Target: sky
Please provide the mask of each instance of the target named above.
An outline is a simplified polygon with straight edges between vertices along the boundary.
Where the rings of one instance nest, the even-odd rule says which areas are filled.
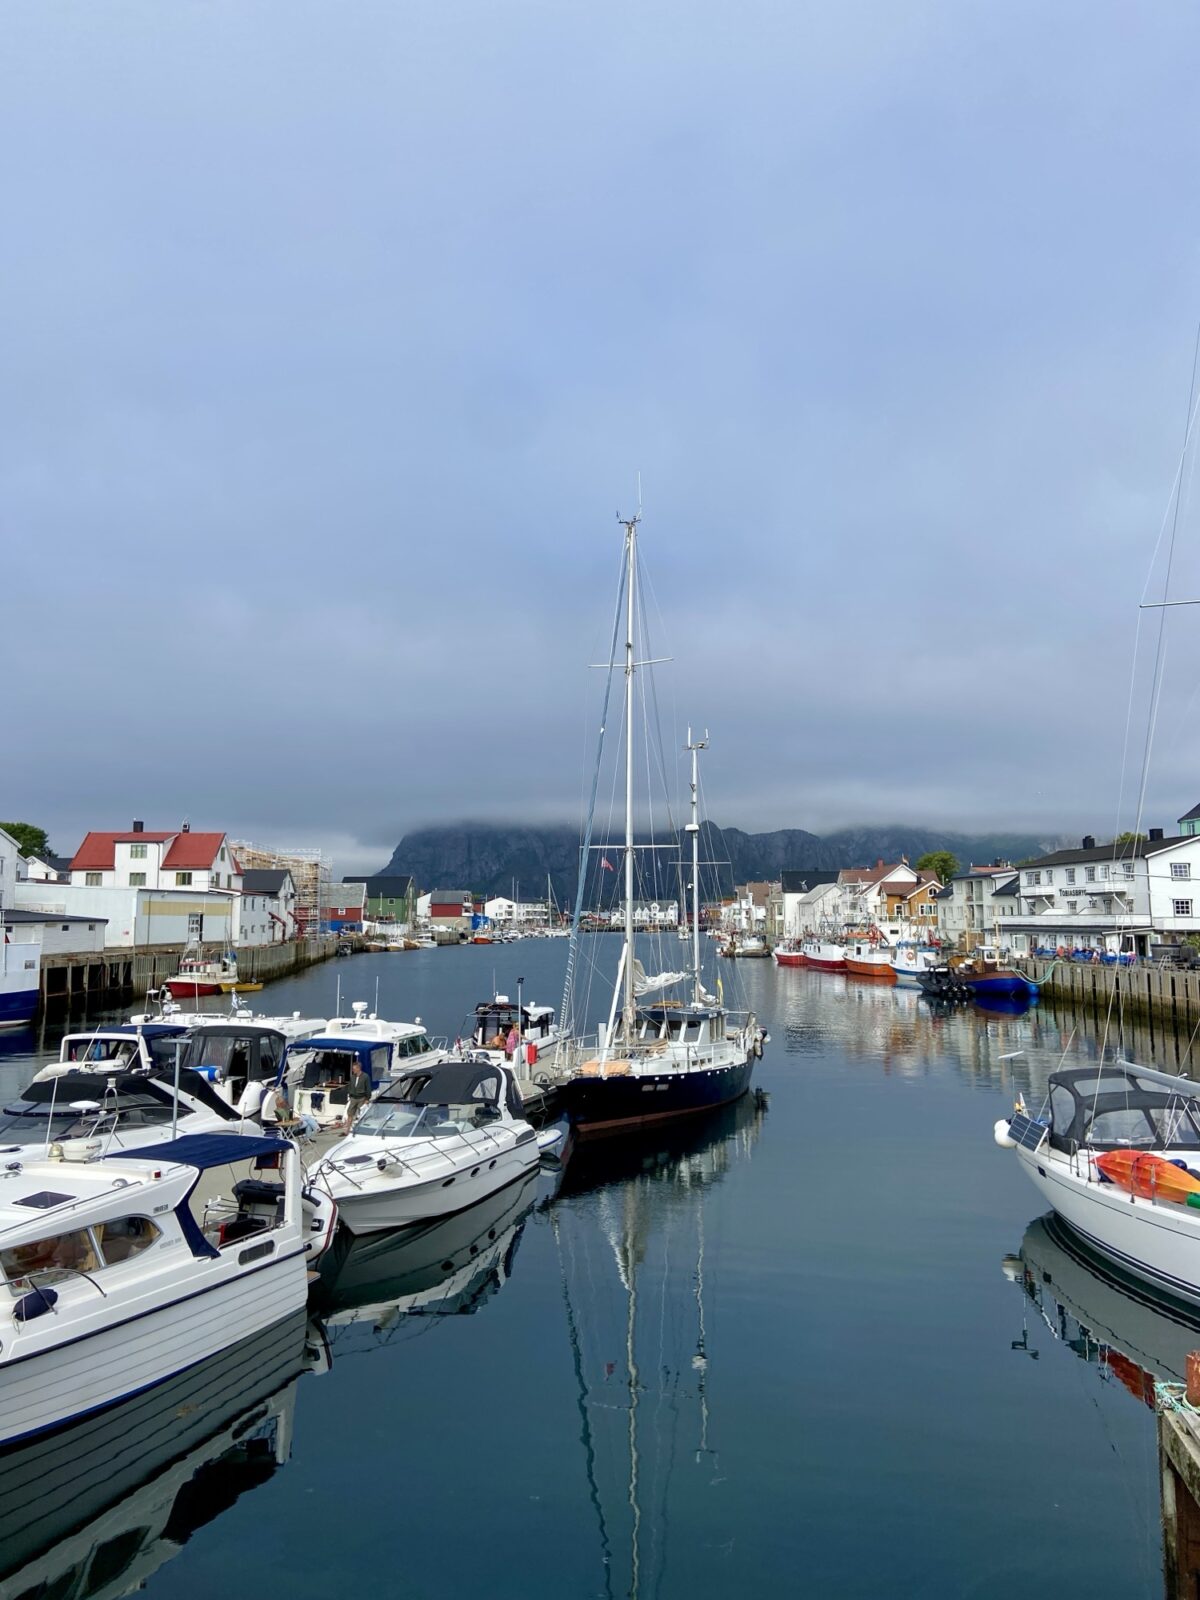
[[[270,844],[322,846],[348,871],[380,867],[405,830],[455,819],[576,820],[586,780],[621,543],[615,514],[643,502],[642,546],[672,737],[690,720],[712,732],[705,792],[715,821],[751,829],[890,822],[1066,835],[1172,822],[1200,798],[1200,616],[1184,607],[1165,612],[1162,690],[1139,811],[1160,619],[1139,601],[1200,598],[1189,400],[1200,311],[1200,219],[1195,101],[1200,15],[1192,5],[874,0],[424,0],[13,0],[0,15],[0,288],[0,523],[7,692],[0,815],[41,823],[65,852],[90,828],[191,824]]]

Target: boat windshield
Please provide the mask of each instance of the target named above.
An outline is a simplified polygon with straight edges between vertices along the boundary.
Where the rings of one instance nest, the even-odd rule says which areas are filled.
[[[5,1106],[0,1116],[0,1146],[39,1143],[77,1135],[88,1130],[96,1120],[94,1114],[84,1117],[77,1111],[57,1106],[52,1117],[49,1104],[38,1104],[27,1102],[16,1102]]]
[[[354,1125],[353,1134],[405,1138],[437,1138],[460,1134],[477,1127],[476,1106],[448,1104],[438,1105],[380,1099],[369,1103]]]

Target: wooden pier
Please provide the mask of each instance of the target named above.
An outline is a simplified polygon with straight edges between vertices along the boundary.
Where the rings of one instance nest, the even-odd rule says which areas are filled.
[[[1200,1592],[1200,1412],[1186,1405],[1182,1385],[1161,1385],[1158,1391],[1158,1430],[1163,1551],[1164,1589],[1167,1600],[1191,1600]]]
[[[1054,959],[1019,958],[1012,964],[1039,984],[1043,996],[1099,1015],[1123,1013],[1147,1018],[1163,1028],[1189,1031],[1200,1022],[1200,971],[1150,966],[1119,967]]]
[[[125,949],[117,948],[94,952],[49,954],[42,957],[40,989],[42,1015],[74,1006],[87,1007],[113,1006],[157,988],[177,972],[183,949],[177,945],[157,945]],[[263,982],[298,971],[333,956],[338,942],[337,936],[324,936],[238,950],[238,975],[248,982]]]

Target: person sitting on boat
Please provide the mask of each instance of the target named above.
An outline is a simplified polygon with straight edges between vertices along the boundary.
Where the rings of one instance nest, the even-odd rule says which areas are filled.
[[[520,1042],[520,1036],[515,1023],[510,1026],[509,1031],[503,1043],[503,1047],[506,1059],[511,1061],[519,1048]]]
[[[485,1048],[489,1050],[497,1050],[502,1051],[506,1049],[506,1037],[502,1025],[498,1023],[495,1034],[491,1038],[486,1041]]]
[[[293,1114],[286,1083],[281,1082],[267,1090],[262,1099],[261,1121],[264,1133],[275,1134],[286,1137],[302,1134],[312,1136],[319,1132],[319,1123],[307,1116],[298,1117]]]

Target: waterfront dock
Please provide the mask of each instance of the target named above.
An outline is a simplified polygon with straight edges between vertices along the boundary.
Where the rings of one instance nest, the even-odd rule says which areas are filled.
[[[1163,1384],[1158,1387],[1158,1431],[1163,1552],[1164,1592],[1168,1600],[1182,1600],[1200,1593],[1200,1411],[1187,1404],[1183,1385]]]
[[[1038,983],[1043,997],[1100,1015],[1125,1013],[1145,1018],[1164,1028],[1189,1030],[1200,1023],[1200,971],[1146,964],[1132,967],[1075,962],[1065,959],[1041,959],[1026,957],[1015,959],[1012,965]]]
[[[175,944],[44,955],[41,963],[40,1014],[60,1010],[65,1006],[115,1005],[156,988],[177,972],[183,948]],[[292,974],[333,956],[339,940],[335,935],[322,936],[242,949],[238,953],[238,975],[246,982],[258,983]]]

